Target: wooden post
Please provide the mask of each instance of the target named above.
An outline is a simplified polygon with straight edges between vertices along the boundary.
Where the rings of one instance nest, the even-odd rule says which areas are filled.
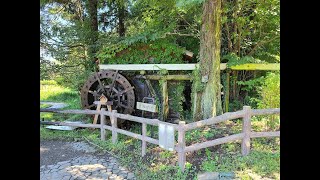
[[[146,123],[142,123],[142,157],[145,156],[146,152],[146,143],[145,138],[147,135],[147,124]]]
[[[163,80],[162,89],[163,102],[162,103],[162,119],[164,122],[167,118],[169,113],[168,96],[167,81],[168,80]]]
[[[243,136],[241,147],[243,157],[244,156],[248,155],[250,151],[250,142],[251,124],[251,107],[249,106],[244,106],[243,109],[245,112],[245,114],[243,118],[243,128],[242,132],[244,133],[244,138]]]
[[[105,141],[105,135],[106,131],[103,126],[105,125],[105,115],[102,114],[104,110],[105,112],[106,108],[101,108],[100,118],[100,122],[101,128],[100,127],[101,133],[101,140],[104,141]]]
[[[117,137],[118,135],[116,130],[117,126],[117,116],[116,118],[115,113],[117,113],[117,110],[112,110],[111,120],[112,128],[112,143],[116,143],[117,141]]]
[[[229,102],[230,84],[230,73],[231,72],[227,71],[226,78],[226,84],[225,91],[225,95],[224,100],[225,98],[225,104],[224,102],[225,106],[225,112],[228,112]]]
[[[185,167],[186,160],[185,147],[185,132],[184,127],[186,123],[184,122],[186,121],[179,121],[178,132],[178,163],[182,171],[184,171]]]

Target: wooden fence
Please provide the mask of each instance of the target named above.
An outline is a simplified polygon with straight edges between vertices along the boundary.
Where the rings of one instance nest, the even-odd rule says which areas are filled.
[[[66,110],[44,109],[40,109],[40,112],[68,113],[71,114],[100,114],[100,124],[82,124],[74,123],[54,122],[49,124],[89,128],[100,128],[101,134],[101,140],[105,140],[105,129],[112,131],[112,142],[115,143],[117,142],[118,133],[123,134],[138,139],[142,141],[142,156],[146,155],[146,150],[147,142],[154,144],[159,145],[159,140],[147,136],[147,125],[159,126],[159,123],[170,125],[178,132],[178,140],[174,149],[178,154],[178,163],[182,170],[185,170],[186,157],[186,153],[217,145],[226,143],[238,140],[242,140],[241,147],[242,155],[248,155],[250,151],[250,142],[251,138],[264,137],[280,137],[280,131],[272,132],[251,132],[251,116],[262,115],[280,114],[280,108],[270,109],[251,109],[250,106],[244,106],[242,110],[234,112],[229,112],[222,115],[207,119],[187,124],[183,121],[180,121],[178,125],[164,122],[157,119],[151,119],[134,116],[125,114],[121,114],[114,110],[110,112],[103,108],[99,111],[93,110]],[[193,144],[189,146],[186,146],[185,135],[186,131],[187,131],[218,123],[237,118],[242,118],[243,120],[242,133],[236,134],[221,138],[200,143]],[[138,134],[117,128],[117,118],[142,123],[142,134]],[[105,125],[105,116],[109,116],[111,121],[111,126]]]

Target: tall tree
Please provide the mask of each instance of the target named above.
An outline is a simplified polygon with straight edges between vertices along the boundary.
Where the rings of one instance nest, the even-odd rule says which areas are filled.
[[[220,71],[220,52],[221,46],[220,42],[221,34],[221,0],[206,0],[203,4],[203,9],[201,30],[200,35],[200,70],[201,80],[204,84],[203,91],[195,93],[194,106],[194,119],[209,118],[218,115],[222,113],[221,96]]]
[[[95,53],[96,53],[98,49],[96,43],[98,39],[98,21],[97,16],[98,0],[88,0],[88,5],[87,3],[88,8],[89,20],[89,36],[88,53],[88,57],[89,59],[92,63],[90,67],[93,71],[94,70],[95,60],[96,62]]]

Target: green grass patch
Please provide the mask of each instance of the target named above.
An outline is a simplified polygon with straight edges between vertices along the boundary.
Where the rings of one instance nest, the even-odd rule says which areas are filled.
[[[69,88],[64,87],[57,84],[55,81],[51,80],[50,81],[44,80],[45,81],[40,81],[40,99],[41,101],[62,102],[67,104],[67,105],[64,109],[81,109],[80,96],[79,92],[76,91]],[[69,114],[47,113],[42,113],[44,112],[40,113],[40,118],[42,119],[43,118],[47,121],[66,121],[64,120],[74,121],[83,120],[88,121],[90,116],[78,114]],[[47,104],[41,104],[40,108],[46,108]]]

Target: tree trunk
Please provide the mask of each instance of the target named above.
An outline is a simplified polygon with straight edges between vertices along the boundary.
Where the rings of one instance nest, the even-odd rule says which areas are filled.
[[[222,113],[221,95],[220,72],[220,57],[221,41],[220,43],[221,35],[221,0],[206,0],[203,5],[202,25],[201,29],[200,42],[200,72],[203,79],[207,79],[203,92],[201,92],[201,98],[196,98],[196,101],[200,101],[201,107],[201,112],[194,112],[194,114],[202,114],[202,118],[208,118],[213,117]],[[196,106],[200,102],[194,102]],[[193,109],[199,111],[199,108],[195,108]]]
[[[125,35],[125,29],[126,31],[124,23],[125,21],[125,11],[124,4],[118,4],[118,18],[119,20],[118,29],[119,27],[118,32],[120,37],[124,37]]]
[[[90,70],[95,70],[95,60],[96,62],[95,54],[97,51],[96,41],[98,40],[98,27],[97,10],[98,0],[88,0],[88,10],[90,26],[90,34],[88,48],[88,57],[90,65]]]

